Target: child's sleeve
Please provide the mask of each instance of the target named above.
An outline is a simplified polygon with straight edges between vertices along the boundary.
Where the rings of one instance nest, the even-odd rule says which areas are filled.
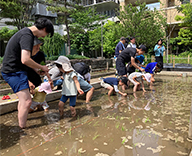
[[[158,45],[157,44],[154,48],[155,53],[158,49]]]

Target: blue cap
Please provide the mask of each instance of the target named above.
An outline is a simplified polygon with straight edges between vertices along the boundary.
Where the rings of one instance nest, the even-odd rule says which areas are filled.
[[[145,57],[143,55],[140,55],[136,56],[136,59],[140,61],[140,63],[143,63]]]

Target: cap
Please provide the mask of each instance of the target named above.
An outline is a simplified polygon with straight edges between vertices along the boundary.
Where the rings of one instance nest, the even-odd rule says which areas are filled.
[[[63,63],[62,66],[63,70],[67,72],[70,71],[74,70],[71,65],[71,63]]]
[[[147,49],[145,45],[140,45],[138,49],[142,49],[142,51],[146,51]]]
[[[143,55],[140,55],[136,56],[136,59],[140,61],[140,63],[143,63],[145,57]]]
[[[59,56],[57,60],[53,62],[61,65],[64,63],[70,63],[70,61],[67,57],[63,56]]]
[[[149,73],[145,73],[147,74],[143,74],[145,78],[147,81],[148,82],[150,82],[151,76],[151,74]]]
[[[41,92],[45,91],[47,93],[51,93],[52,91],[51,86],[49,82],[45,82],[41,83],[41,85],[39,86],[39,90],[37,91]]]
[[[42,44],[44,43],[35,36],[34,38],[34,42],[33,46],[40,44]]]
[[[127,77],[120,77],[120,79],[127,87],[128,85],[127,83],[128,79]]]
[[[126,38],[125,37],[121,37],[120,40],[123,41],[121,40],[126,40]]]

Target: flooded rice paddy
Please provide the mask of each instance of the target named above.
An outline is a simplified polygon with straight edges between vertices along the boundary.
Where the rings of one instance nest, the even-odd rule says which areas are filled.
[[[188,137],[190,113],[192,94],[192,82],[191,78],[172,77],[157,78],[153,91],[149,90],[149,87],[145,84],[147,92],[144,94],[140,91],[133,95],[132,90],[132,86],[127,90],[128,96],[124,97],[116,95],[110,97],[106,96],[107,90],[103,89],[96,90],[91,102],[92,109],[88,108],[84,103],[84,97],[78,98],[76,109],[77,111],[77,116],[72,118],[70,114],[69,106],[66,105],[64,117],[60,119],[58,111],[58,101],[49,102],[50,108],[49,112],[39,111],[28,115],[27,127],[30,127],[23,132],[18,133],[17,128],[18,128],[17,111],[0,116],[1,128],[1,155],[11,156],[15,155],[36,156],[40,155],[45,156],[63,155],[70,156],[184,156],[188,156],[192,147],[192,142],[189,142],[187,138]]]

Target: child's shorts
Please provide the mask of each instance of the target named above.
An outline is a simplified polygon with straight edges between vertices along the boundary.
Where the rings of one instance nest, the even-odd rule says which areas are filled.
[[[19,71],[19,72],[4,74],[6,73],[1,72],[4,80],[9,84],[12,89],[14,93],[16,93],[22,90],[29,88],[27,73],[28,72],[23,71]]]
[[[37,105],[41,105],[42,106],[44,110],[48,108],[49,108],[49,106],[46,101],[42,102],[38,102],[32,101],[32,103],[30,107],[32,110],[35,110],[35,108]]]
[[[75,107],[76,103],[76,96],[68,96],[62,95],[61,99],[59,100],[62,101],[64,104],[68,99],[69,97],[70,100],[70,106]]]
[[[101,84],[101,86],[105,88],[112,87],[110,84],[106,83],[102,80],[100,84]]]

